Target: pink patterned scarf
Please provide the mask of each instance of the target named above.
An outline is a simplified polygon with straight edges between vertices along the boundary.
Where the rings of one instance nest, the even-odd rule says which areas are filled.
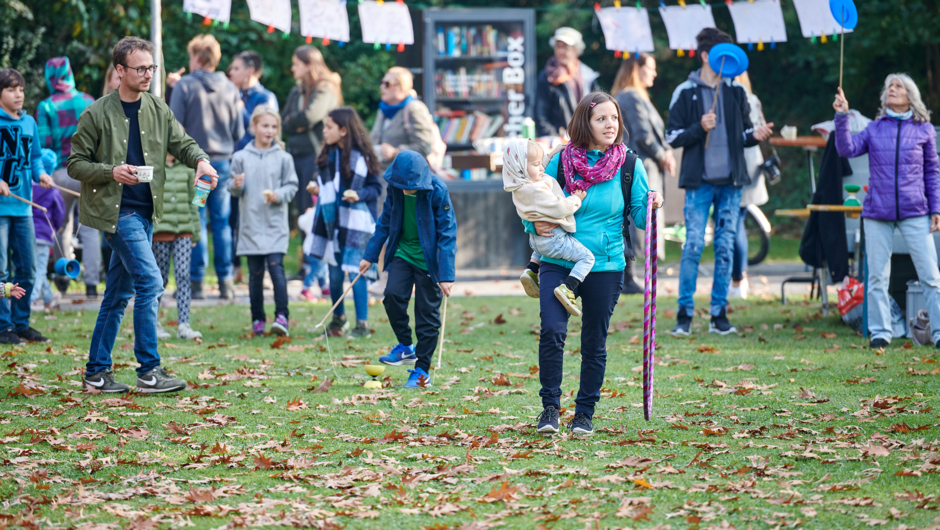
[[[583,147],[576,147],[570,142],[562,152],[561,163],[565,174],[566,182],[565,190],[570,193],[576,190],[587,191],[592,185],[610,180],[616,175],[624,161],[627,150],[622,143],[608,148],[604,155],[594,166],[590,166],[587,155],[587,149]],[[575,180],[576,175],[580,176],[582,180]]]

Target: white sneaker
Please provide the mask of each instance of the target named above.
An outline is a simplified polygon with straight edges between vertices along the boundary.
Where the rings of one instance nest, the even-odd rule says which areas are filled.
[[[189,324],[183,323],[178,325],[178,331],[177,335],[179,339],[190,340],[194,340],[198,338],[202,338],[202,334],[200,332],[192,330]]]
[[[156,335],[158,339],[166,339],[171,338],[171,334],[165,331],[161,324],[158,321],[156,329]]]
[[[738,286],[730,285],[729,288],[727,298],[736,298],[747,299],[749,287],[747,278],[746,277],[741,280]]]

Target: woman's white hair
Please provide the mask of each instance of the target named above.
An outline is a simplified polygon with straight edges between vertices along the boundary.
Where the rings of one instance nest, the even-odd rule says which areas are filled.
[[[886,77],[883,89],[881,93],[881,104],[876,119],[886,115],[888,90],[891,84],[894,80],[898,81],[905,87],[913,115],[913,121],[918,122],[929,122],[930,118],[930,114],[922,100],[919,89],[916,84],[910,76],[904,73],[892,73]]]

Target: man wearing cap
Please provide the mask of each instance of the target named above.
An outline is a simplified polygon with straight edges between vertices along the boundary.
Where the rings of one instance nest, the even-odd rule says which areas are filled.
[[[554,53],[538,76],[535,109],[536,132],[538,136],[563,136],[576,107],[583,96],[599,89],[597,82],[599,74],[579,61],[579,56],[584,52],[585,46],[581,33],[571,27],[562,27],[557,29],[549,43],[554,49]]]
[[[705,28],[696,37],[698,54],[702,61],[702,68],[691,73],[686,81],[678,86],[673,93],[666,131],[666,141],[675,148],[684,147],[678,186],[685,189],[684,215],[687,239],[681,257],[677,321],[673,335],[690,335],[699,263],[704,246],[704,237],[710,211],[714,207],[715,229],[713,242],[715,261],[711,303],[709,333],[728,334],[738,331],[728,321],[726,314],[727,294],[731,279],[733,250],[740,208],[741,188],[751,182],[744,159],[744,148],[756,145],[771,136],[773,123],[754,128],[751,121],[747,94],[744,86],[730,79],[723,79],[709,66],[709,52],[716,44],[732,42],[729,35],[715,28]],[[721,84],[720,97],[714,97]]]

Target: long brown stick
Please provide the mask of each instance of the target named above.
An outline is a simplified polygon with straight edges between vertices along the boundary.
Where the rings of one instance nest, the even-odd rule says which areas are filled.
[[[725,58],[723,55],[718,74],[719,82],[715,90],[715,94],[713,100],[713,104],[710,112],[714,111],[720,91],[722,83],[722,75]],[[709,143],[711,130],[709,130],[706,137],[705,148],[707,149]]]
[[[35,208],[46,213],[47,209],[40,205],[12,193],[10,196],[22,202],[26,203]]]
[[[333,312],[344,299],[355,283],[362,277],[363,273],[361,271],[344,291],[343,293],[334,304],[316,327],[315,329],[321,327]]]
[[[76,197],[81,197],[80,193],[64,187],[60,186],[56,184],[53,184],[53,187],[63,192],[68,193]]]
[[[439,346],[438,359],[438,364],[437,368],[440,369],[442,365],[442,359],[443,349],[445,337],[446,319],[447,311],[447,303],[449,296],[445,296],[443,303],[442,317],[441,326]]]

